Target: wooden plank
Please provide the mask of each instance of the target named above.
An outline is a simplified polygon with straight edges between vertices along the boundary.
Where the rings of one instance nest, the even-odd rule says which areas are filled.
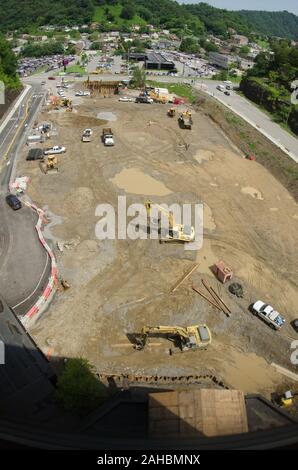
[[[170,293],[171,293],[175,292],[178,288],[186,279],[190,277],[193,272],[197,269],[200,263],[198,263],[194,266],[185,274],[183,276],[173,287],[170,291]]]
[[[192,289],[196,292],[201,296],[213,306],[220,311],[223,310],[218,306],[220,305],[218,305],[206,296],[205,295],[204,293],[197,288],[193,286],[192,285]]]
[[[275,363],[271,363],[271,366],[275,368],[277,372],[278,372],[287,377],[293,380],[294,381],[298,382],[298,374],[296,374],[293,372]]]
[[[223,300],[215,291],[212,286],[209,286],[211,290],[218,299],[227,310],[230,314],[231,312],[231,311],[224,301]]]
[[[223,307],[219,301],[220,298],[219,297],[211,286],[208,285],[204,279],[201,279],[202,283],[214,300],[217,305],[219,306],[220,310],[221,310],[228,316],[230,316],[230,312],[224,309],[227,307],[223,308]]]

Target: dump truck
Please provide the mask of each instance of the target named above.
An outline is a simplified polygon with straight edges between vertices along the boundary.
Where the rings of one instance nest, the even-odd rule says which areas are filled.
[[[169,340],[174,342],[179,348],[181,352],[192,351],[202,349],[206,349],[211,343],[211,333],[207,325],[204,324],[200,325],[194,325],[186,327],[176,326],[144,326],[141,331],[141,334],[135,336],[135,349],[140,351],[144,349],[149,336],[158,337],[165,337]],[[173,354],[174,350],[170,349],[170,354]]]
[[[91,129],[85,129],[82,134],[82,139],[81,137],[82,142],[89,142],[91,141],[92,131]]]
[[[192,117],[192,115],[190,111],[185,111],[179,116],[178,120],[180,127],[182,127],[184,129],[189,129],[191,130],[193,122]]]
[[[158,225],[162,220],[158,214],[164,214],[168,221],[168,227],[158,227],[160,235],[160,240],[165,242],[176,241],[185,243],[194,241],[195,237],[195,232],[194,227],[182,224],[176,223],[173,212],[155,203],[150,200],[146,200],[145,204],[149,226],[150,228],[151,222],[152,212],[155,208],[155,211],[158,215]]]
[[[114,146],[114,142],[113,133],[111,128],[104,128],[102,132],[102,142],[103,142],[105,146]]]

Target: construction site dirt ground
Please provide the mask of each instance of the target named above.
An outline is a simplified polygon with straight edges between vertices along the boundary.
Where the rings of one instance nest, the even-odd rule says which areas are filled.
[[[298,338],[290,323],[297,316],[298,294],[297,248],[298,244],[298,207],[290,193],[263,167],[255,161],[249,161],[231,144],[220,129],[202,113],[193,111],[193,126],[191,131],[178,128],[177,117],[171,119],[166,115],[167,107],[159,104],[150,105],[118,102],[117,96],[110,98],[81,98],[75,102],[73,112],[60,111],[42,112],[38,121],[51,121],[57,129],[57,135],[45,144],[67,146],[67,152],[59,157],[59,173],[47,176],[41,172],[37,162],[25,162],[26,147],[21,157],[17,173],[31,176],[28,194],[40,207],[46,209],[50,222],[45,228],[45,236],[52,241],[61,275],[72,287],[57,293],[50,307],[29,331],[43,351],[53,357],[86,357],[100,373],[170,376],[215,374],[228,386],[248,392],[259,392],[268,396],[280,386],[293,387],[291,380],[277,372],[270,364],[274,362],[297,374],[298,368],[290,362],[292,341]],[[127,195],[127,204],[144,202],[149,197],[157,203],[204,203],[204,238],[202,250],[185,251],[183,245],[175,243],[160,243],[156,240],[98,240],[94,232],[99,218],[95,212],[98,204],[110,203],[117,209],[118,195]],[[206,323],[212,332],[212,343],[208,350],[169,355],[170,342],[161,338],[150,338],[144,351],[135,351],[129,339],[130,334],[139,333],[143,325],[187,325]],[[277,333],[248,311],[249,304],[260,299],[270,303],[286,317],[286,325]],[[228,292],[227,285],[219,285],[209,268],[221,258],[234,269],[235,279],[244,286],[244,299],[238,299]],[[202,289],[201,278],[206,279],[222,296],[232,311],[230,318],[218,311],[191,289],[192,284]],[[100,138],[104,126],[112,127],[115,138],[115,147],[104,147]],[[196,262],[200,263],[196,272],[172,294],[171,288]],[[92,142],[83,144],[79,138],[85,126],[94,129]],[[57,251],[57,242],[66,243],[63,252]]]

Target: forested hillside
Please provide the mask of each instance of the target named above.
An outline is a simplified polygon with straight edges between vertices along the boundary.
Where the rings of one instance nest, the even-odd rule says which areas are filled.
[[[143,26],[148,23],[183,33],[188,30],[197,35],[201,35],[207,32],[224,37],[228,35],[228,28],[233,28],[239,33],[248,35],[255,32],[271,36],[277,36],[298,39],[298,17],[288,12],[244,11],[235,12],[212,7],[206,3],[186,4],[180,4],[174,0],[54,0],[50,3],[46,0],[0,0],[0,29],[4,31],[18,29],[31,30],[40,26],[49,24],[62,25],[77,25],[88,24],[93,21],[98,22],[101,29],[106,30],[115,28],[125,30],[134,23]]]
[[[298,76],[298,47],[290,47],[287,41],[282,41],[272,45],[274,54],[262,53],[257,56],[255,66],[248,71],[247,75],[241,82],[240,87],[244,94],[250,99],[268,110],[273,115],[275,120],[290,126],[293,131],[298,135],[298,106],[291,102],[291,96],[293,91],[291,86]]]
[[[245,20],[249,23],[252,30],[270,36],[283,37],[289,38],[294,40],[298,40],[298,16],[295,15],[286,11],[277,12],[259,11],[240,11],[239,14]]]

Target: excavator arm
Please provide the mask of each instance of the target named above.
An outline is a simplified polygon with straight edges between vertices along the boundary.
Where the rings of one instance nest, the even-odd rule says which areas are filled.
[[[189,336],[187,331],[185,328],[176,326],[173,327],[169,326],[144,326],[141,331],[141,336],[136,339],[136,349],[139,350],[144,349],[147,341],[148,336],[157,336],[176,337],[180,337],[181,343],[185,343],[189,340]]]

